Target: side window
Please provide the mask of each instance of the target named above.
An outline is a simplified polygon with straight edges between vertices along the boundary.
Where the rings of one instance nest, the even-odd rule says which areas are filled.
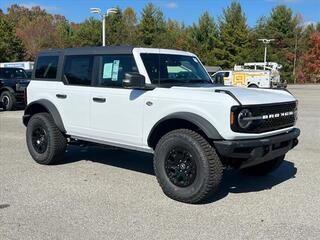
[[[106,55],[101,57],[102,61],[100,75],[100,81],[99,86],[122,87],[122,83],[125,73],[132,72],[138,72],[138,71],[133,55]]]
[[[230,73],[231,72],[225,72],[224,77],[229,77]]]
[[[93,56],[82,56],[78,55],[80,56],[66,56],[65,60],[63,73],[63,77],[66,82],[71,85],[82,85],[87,86],[91,85],[92,78],[93,64]]]
[[[57,68],[58,64],[59,56],[39,56],[37,60],[35,72],[35,78],[44,79],[55,79],[57,74]]]

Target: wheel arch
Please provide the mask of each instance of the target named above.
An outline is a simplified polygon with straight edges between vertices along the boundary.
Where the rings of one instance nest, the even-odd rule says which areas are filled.
[[[259,86],[255,83],[250,83],[248,86],[248,88],[259,88]]]
[[[24,111],[23,122],[26,127],[29,121],[32,116],[33,115],[37,113],[45,112],[49,113],[52,117],[55,123],[61,132],[66,133],[66,131],[60,114],[58,110],[53,103],[48,100],[44,99],[40,99],[29,104]]]
[[[217,130],[209,121],[202,117],[196,114],[188,112],[177,112],[179,113],[174,113],[164,117],[155,124],[151,130],[148,136],[147,142],[149,147],[154,148],[162,136],[167,133],[173,130],[181,128],[185,128],[197,131],[207,139],[213,139],[217,140],[222,138]]]
[[[0,88],[0,94],[1,94],[6,91],[7,91],[13,94],[15,92],[14,89],[8,86],[7,86]]]

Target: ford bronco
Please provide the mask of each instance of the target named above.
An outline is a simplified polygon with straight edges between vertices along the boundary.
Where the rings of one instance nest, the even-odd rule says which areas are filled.
[[[283,161],[287,152],[297,145],[300,131],[294,127],[297,119],[297,100],[289,92],[282,90],[252,89],[215,85],[197,56],[188,52],[173,50],[117,46],[70,49],[59,49],[40,52],[37,57],[31,81],[27,89],[27,98],[28,104],[23,117],[23,123],[27,126],[26,139],[29,151],[34,160],[41,164],[51,164],[63,158],[66,148],[70,144],[87,142],[152,153],[154,154],[154,172],[164,193],[171,198],[182,202],[193,203],[201,202],[217,191],[222,178],[224,167],[233,167],[250,174],[265,175],[276,169]]]

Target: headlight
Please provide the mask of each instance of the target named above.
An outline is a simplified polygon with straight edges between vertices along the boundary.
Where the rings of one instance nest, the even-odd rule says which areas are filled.
[[[244,109],[240,111],[238,115],[238,122],[239,126],[243,129],[246,129],[251,125],[252,121],[252,114],[248,109]]]

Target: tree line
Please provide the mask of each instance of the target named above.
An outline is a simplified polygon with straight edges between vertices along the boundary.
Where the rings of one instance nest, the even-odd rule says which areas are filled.
[[[146,4],[142,10],[139,20],[134,9],[130,7],[123,9],[118,8],[117,13],[110,15],[106,18],[106,45],[126,45],[180,49],[193,52],[198,55],[204,64],[220,66],[224,69],[230,69],[236,64],[247,62],[263,61],[264,45],[257,39],[264,38],[271,38],[276,39],[268,46],[268,61],[278,62],[283,65],[282,78],[290,82],[320,82],[320,23],[304,25],[300,15],[294,15],[291,9],[283,5],[273,8],[269,16],[261,17],[253,28],[248,26],[246,17],[239,2],[233,1],[216,20],[206,11],[199,18],[197,22],[189,26],[172,19],[166,19],[162,11],[151,3]],[[91,46],[101,46],[101,21],[92,17],[80,23],[74,23],[67,20],[65,16],[50,14],[45,10],[38,7],[27,8],[14,4],[9,7],[5,14],[0,8],[0,62],[26,60],[34,60],[36,54],[40,49]]]

